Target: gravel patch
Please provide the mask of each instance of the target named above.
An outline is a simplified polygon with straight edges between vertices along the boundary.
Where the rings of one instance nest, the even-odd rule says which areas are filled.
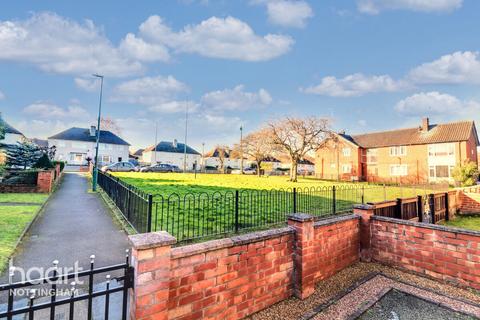
[[[305,300],[301,300],[294,297],[285,300],[271,307],[261,311],[249,317],[249,319],[259,320],[266,319],[292,319],[307,318],[312,315],[312,311],[323,305],[334,302],[332,300],[338,300],[345,292],[348,289],[352,290],[361,283],[365,281],[365,277],[380,273],[394,279],[428,290],[436,292],[459,299],[480,304],[480,293],[477,291],[463,289],[422,277],[401,271],[397,269],[374,263],[364,263],[360,262],[341,271],[332,277],[317,284],[314,294]]]

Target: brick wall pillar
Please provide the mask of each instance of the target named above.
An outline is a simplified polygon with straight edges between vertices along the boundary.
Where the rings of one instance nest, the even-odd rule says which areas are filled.
[[[360,261],[370,262],[372,257],[371,248],[371,218],[374,214],[375,206],[371,205],[361,204],[363,205],[354,205],[354,213],[360,216]]]
[[[318,267],[314,262],[315,255],[314,244],[314,217],[308,214],[298,213],[288,216],[288,225],[294,228],[296,232],[294,246],[294,277],[293,281],[294,285],[294,292],[295,296],[301,299],[305,299],[314,293],[315,287],[314,278],[315,272]]]
[[[37,182],[37,186],[38,192],[46,193],[50,193],[52,190],[54,174],[54,170],[49,170],[47,171],[39,171],[38,173]]]
[[[56,164],[56,168],[55,166],[57,181],[60,177],[61,173],[60,167],[60,164]]]
[[[168,305],[171,259],[171,245],[176,243],[176,239],[167,232],[157,232],[133,235],[129,237],[132,247],[132,264],[135,269],[135,286],[130,293],[130,308],[131,320],[168,319]]]

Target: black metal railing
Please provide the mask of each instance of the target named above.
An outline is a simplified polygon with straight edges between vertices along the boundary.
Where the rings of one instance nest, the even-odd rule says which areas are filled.
[[[141,190],[107,173],[103,173],[99,171],[98,174],[98,184],[114,203],[124,216],[125,218],[136,231],[140,233],[152,232],[152,210],[153,196],[144,192]]]
[[[115,265],[95,268],[94,263],[95,256],[90,256],[90,268],[86,270],[80,270],[62,273],[58,265],[58,261],[54,261],[52,267],[48,268],[49,274],[39,279],[24,279],[16,282],[12,281],[15,275],[14,269],[10,270],[9,283],[0,284],[0,318],[9,320],[16,319],[62,319],[71,320],[83,318],[90,319],[127,319],[128,303],[128,290],[133,287],[134,270],[129,261],[129,255],[127,250],[126,262]],[[100,274],[106,274],[101,282],[94,282]],[[73,270],[73,268],[67,268],[64,270]]]

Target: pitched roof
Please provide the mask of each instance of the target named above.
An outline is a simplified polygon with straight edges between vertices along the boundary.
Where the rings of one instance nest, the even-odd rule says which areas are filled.
[[[81,128],[73,127],[48,138],[48,139],[71,140],[75,141],[96,142],[96,136],[90,136],[90,129]],[[113,133],[109,131],[100,130],[100,140],[99,138],[100,143],[122,145],[130,145],[130,144]]]
[[[139,149],[132,154],[135,156],[142,156],[143,152],[145,149]]]
[[[157,152],[163,152],[180,153],[184,153],[185,144],[177,142],[176,146],[175,148],[173,142],[163,141],[161,141],[161,142],[157,144],[156,148],[155,148]],[[188,154],[192,154],[199,155],[201,154],[189,146],[187,144],[186,149],[186,153]],[[143,151],[145,152],[152,151],[154,150],[154,146],[150,146]]]
[[[204,156],[208,158],[209,157],[219,157],[221,152],[223,151],[224,155],[224,158],[230,158],[231,152],[231,150],[226,149],[222,149],[217,147],[217,148],[214,149],[206,153]]]
[[[1,118],[0,117],[0,122],[3,122],[3,124],[5,128],[5,133],[12,134],[16,134],[24,136],[23,133],[22,133],[10,125],[5,121]]]
[[[441,124],[436,124],[430,125],[428,131],[423,131],[419,128],[410,128],[356,135],[338,134],[343,138],[348,140],[363,148],[371,148],[406,145],[414,145],[440,143],[467,141],[473,132],[477,145],[479,145],[476,129],[473,121],[456,122]]]
[[[46,140],[36,138],[32,138],[31,140],[30,138],[30,141],[40,147],[48,147],[48,141]]]

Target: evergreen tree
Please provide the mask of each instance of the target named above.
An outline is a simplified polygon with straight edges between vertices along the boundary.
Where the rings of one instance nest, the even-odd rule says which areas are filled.
[[[6,139],[5,138],[5,125],[1,115],[1,112],[0,115],[0,140]],[[1,147],[1,142],[0,145]]]
[[[33,167],[35,168],[42,169],[49,169],[54,168],[54,166],[49,157],[47,153],[43,153],[43,154],[34,165]]]
[[[16,166],[23,167],[23,169],[27,169],[27,167],[32,167],[40,158],[44,154],[38,146],[29,142],[19,142],[14,145],[9,145],[6,149],[6,164],[11,167]]]

